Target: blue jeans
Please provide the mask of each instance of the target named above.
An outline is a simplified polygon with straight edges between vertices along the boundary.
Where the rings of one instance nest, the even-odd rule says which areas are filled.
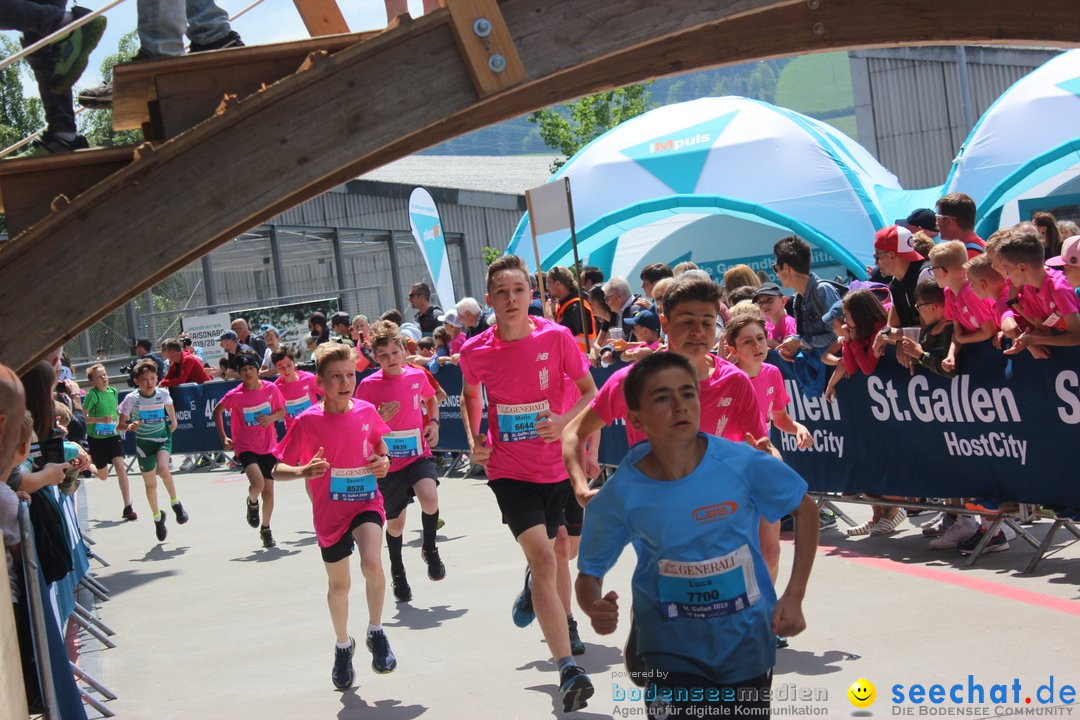
[[[139,36],[142,50],[150,56],[178,56],[184,53],[183,38],[185,32],[192,43],[207,44],[220,39],[231,31],[227,13],[212,0],[139,0],[137,6]]]
[[[59,29],[63,21],[66,0],[0,0],[0,28],[22,31],[21,45],[27,46]],[[27,58],[38,85],[48,130],[52,132],[75,132],[76,126],[71,92],[57,95],[48,91],[48,83],[53,73],[58,56],[58,50],[55,44],[38,51]]]

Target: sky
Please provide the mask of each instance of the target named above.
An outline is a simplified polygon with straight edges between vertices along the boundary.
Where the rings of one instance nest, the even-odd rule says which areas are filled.
[[[263,0],[263,2],[238,19],[232,28],[240,34],[247,45],[265,44],[302,39],[309,37],[292,0]],[[90,59],[87,70],[77,84],[77,88],[90,87],[100,83],[100,65],[107,56],[115,53],[121,37],[136,27],[136,0],[127,0],[107,12],[108,24],[106,32]],[[385,4],[380,0],[337,0],[351,31],[358,32],[386,27]],[[231,17],[250,6],[256,0],[217,0],[217,4],[228,12]],[[78,4],[94,10],[107,4],[106,0],[81,0]],[[408,0],[410,11],[414,17],[422,14],[421,0]],[[24,90],[28,93],[37,91],[27,75],[24,81]],[[17,41],[18,33],[8,31],[8,36]]]

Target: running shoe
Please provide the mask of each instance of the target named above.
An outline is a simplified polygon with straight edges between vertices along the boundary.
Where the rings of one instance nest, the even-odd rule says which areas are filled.
[[[936,550],[956,548],[960,543],[968,539],[978,531],[978,525],[973,518],[964,516],[956,518],[952,525],[939,537],[932,539],[929,544],[930,548]]]
[[[833,512],[823,509],[819,509],[819,530],[823,530],[835,527],[837,522],[836,516]]]
[[[180,468],[180,472],[187,472],[191,471],[194,467],[194,462],[190,456],[186,456],[181,464]]]
[[[122,514],[122,519],[129,521],[133,521],[137,520],[137,513],[133,509],[132,505],[129,504],[124,507]]]
[[[164,541],[167,535],[166,522],[166,514],[163,510],[158,512],[159,518],[154,521],[156,537],[157,537],[158,541]]]
[[[335,659],[332,674],[332,681],[336,689],[341,690],[346,690],[352,686],[355,675],[352,660],[355,649],[355,640],[350,636],[349,640],[350,644],[348,648],[341,648],[335,647]]]
[[[240,36],[236,31],[231,31],[220,39],[206,43],[198,43],[192,42],[189,46],[189,53],[194,53],[245,46]]]
[[[56,62],[52,75],[48,82],[48,88],[51,93],[60,95],[68,92],[85,70],[91,53],[99,43],[107,25],[106,17],[101,15],[73,31],[55,43],[59,57]],[[76,20],[90,13],[90,9],[74,6],[70,12]]]
[[[367,647],[372,654],[372,667],[375,672],[381,674],[386,674],[394,671],[397,665],[396,658],[390,648],[385,632],[381,630],[373,632],[369,632],[366,641]]]
[[[776,644],[776,649],[783,649],[789,647],[789,642],[788,638],[781,636],[775,636]]]
[[[572,615],[567,617],[569,637],[572,655],[579,655],[584,654],[586,650],[585,646],[580,637],[577,623],[575,618]]]
[[[445,521],[440,515],[440,517],[437,523],[437,530],[441,530],[445,525]]]
[[[407,580],[405,572],[399,573],[392,573],[391,577],[392,581],[392,588],[395,599],[399,602],[408,602],[412,600],[412,595],[411,588]]]
[[[197,469],[201,469],[207,467],[211,465],[211,459],[206,454],[202,454],[195,460],[194,467]]]
[[[254,504],[249,497],[246,500],[246,522],[253,528],[259,528],[260,526],[259,501],[255,499]]]
[[[184,509],[181,502],[178,501],[171,506],[175,513],[177,523],[181,525],[187,523],[189,519],[189,515]]]
[[[569,712],[579,710],[587,706],[587,701],[594,693],[594,687],[584,670],[576,665],[569,665],[560,672],[560,686],[564,707],[564,712]]]
[[[12,159],[23,159],[32,157],[45,156],[89,148],[88,140],[84,136],[78,135],[71,141],[64,140],[48,131],[44,131],[41,136],[28,145],[26,149],[11,156]]]
[[[966,540],[957,545],[957,549],[961,554],[968,555],[973,553],[986,534],[986,530],[980,528],[976,533]],[[999,530],[991,539],[983,551],[984,553],[1001,552],[1009,549],[1009,544],[1003,532]]]
[[[531,587],[531,569],[527,567],[525,575],[525,581],[524,588],[516,599],[512,609],[512,615],[514,624],[518,627],[523,628],[529,626],[535,618],[535,611],[532,604]]]
[[[445,578],[446,572],[445,564],[441,560],[437,549],[427,550],[422,548],[422,558],[427,565],[429,578],[434,581],[439,581]]]
[[[277,546],[272,535],[271,529],[268,527],[260,528],[260,537],[264,548],[272,548]]]

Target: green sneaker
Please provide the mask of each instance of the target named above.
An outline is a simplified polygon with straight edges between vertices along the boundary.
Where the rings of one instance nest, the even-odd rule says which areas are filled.
[[[85,25],[76,29],[55,43],[59,56],[52,76],[49,81],[49,91],[54,94],[63,94],[69,92],[74,84],[86,69],[89,57],[100,41],[107,25],[105,16],[99,16]],[[86,8],[73,7],[72,12],[76,19],[89,13]]]
[[[11,156],[11,159],[20,159],[66,152],[82,149],[86,149],[89,147],[87,139],[79,134],[73,141],[66,141],[46,131],[40,138],[32,142],[22,151]]]

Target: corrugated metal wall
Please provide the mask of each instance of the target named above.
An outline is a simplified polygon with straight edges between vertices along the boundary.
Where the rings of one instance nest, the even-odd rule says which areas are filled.
[[[854,51],[849,53],[855,99],[859,142],[872,152],[883,165],[898,176],[903,186],[911,189],[938,185],[945,181],[951,163],[971,128],[964,118],[956,47]],[[1014,82],[1058,53],[1052,49],[980,47],[965,47],[966,63],[971,95],[971,117],[974,122]]]

